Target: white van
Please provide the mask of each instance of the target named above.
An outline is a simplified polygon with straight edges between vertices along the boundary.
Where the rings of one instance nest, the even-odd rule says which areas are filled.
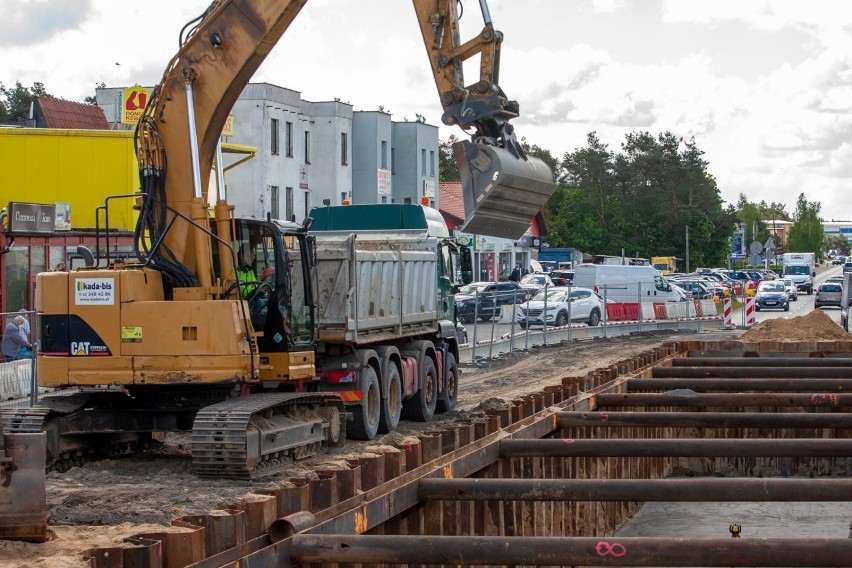
[[[651,266],[620,266],[614,265],[580,264],[575,269],[573,285],[583,287],[595,289],[600,296],[605,297],[608,301],[625,302],[637,302],[641,298],[642,302],[652,301],[657,302],[680,301],[682,297],[673,290],[660,271]]]

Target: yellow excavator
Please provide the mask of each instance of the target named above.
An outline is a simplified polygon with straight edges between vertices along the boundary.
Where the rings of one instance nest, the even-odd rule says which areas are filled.
[[[430,420],[434,412],[453,410],[458,390],[458,356],[453,291],[472,277],[469,250],[451,237],[437,211],[416,205],[399,204],[321,208],[304,222],[237,218],[227,201],[207,194],[224,124],[240,93],[307,0],[217,0],[181,31],[180,49],[169,64],[135,131],[140,175],[135,263],[106,257],[97,266],[37,275],[37,306],[42,315],[37,363],[40,386],[58,390],[35,406],[3,413],[7,433],[44,432],[48,467],[60,470],[104,454],[115,455],[144,446],[156,432],[192,431],[193,469],[201,476],[249,479],[328,445],[341,444],[346,434],[367,439],[396,427],[399,419]],[[478,36],[464,43],[460,41],[457,0],[413,0],[443,110],[443,121],[468,131],[470,138],[453,147],[462,177],[466,211],[464,231],[519,239],[555,188],[552,173],[542,161],[524,154],[509,121],[518,115],[518,104],[508,99],[497,83],[502,35],[494,29],[484,0],[479,0],[485,24]],[[462,61],[480,55],[479,81],[464,85]],[[246,248],[259,278],[248,282],[240,273]],[[368,296],[380,284],[381,297]],[[379,219],[374,225],[363,225],[365,218]]]

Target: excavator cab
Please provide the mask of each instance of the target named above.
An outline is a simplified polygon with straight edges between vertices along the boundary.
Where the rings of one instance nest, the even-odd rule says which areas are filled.
[[[313,348],[313,319],[310,280],[310,246],[305,232],[299,224],[275,220],[237,219],[235,223],[236,230],[235,249],[237,256],[236,278],[241,298],[246,301],[253,329],[258,333],[257,342],[261,353],[280,352]]]

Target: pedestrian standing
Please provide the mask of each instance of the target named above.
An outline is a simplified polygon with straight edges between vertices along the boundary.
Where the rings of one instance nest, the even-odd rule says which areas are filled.
[[[515,282],[519,282],[521,277],[520,266],[521,265],[516,265],[514,269],[513,269],[509,278],[511,281]]]
[[[19,358],[19,355],[22,348],[31,348],[31,344],[23,336],[21,330],[25,318],[19,315],[9,322],[5,328],[0,346],[0,350],[6,362],[13,361]]]

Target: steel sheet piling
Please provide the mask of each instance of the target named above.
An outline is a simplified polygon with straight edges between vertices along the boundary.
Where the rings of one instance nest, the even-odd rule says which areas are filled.
[[[471,565],[519,565],[552,566],[556,565],[615,566],[848,566],[852,553],[852,539],[689,538],[601,537],[480,537],[315,535],[297,534],[289,543],[290,566],[312,563],[428,564]]]
[[[595,410],[604,407],[627,407],[650,406],[675,407],[796,407],[809,408],[820,407],[839,408],[852,406],[852,393],[824,393],[820,392],[806,393],[706,393],[684,392],[668,392],[664,393],[602,393],[593,396],[590,401],[590,407]]]
[[[607,440],[585,439],[513,439],[500,441],[500,456],[504,458],[539,457],[747,457],[842,457],[852,455],[852,439],[824,439],[820,438],[802,439],[683,439],[611,439]]]
[[[809,429],[814,428],[852,428],[852,413],[805,413],[801,412],[777,413],[744,412],[740,413],[714,412],[655,412],[651,413],[635,412],[559,412],[557,416],[559,428],[582,427],[626,427],[641,426],[664,427],[753,428]]]
[[[421,479],[419,486],[419,497],[424,500],[469,501],[666,501],[701,502],[836,501],[852,501],[852,479],[840,478],[815,479],[803,478],[677,478],[649,480],[643,479],[589,479],[581,480],[559,479],[433,479]]]

